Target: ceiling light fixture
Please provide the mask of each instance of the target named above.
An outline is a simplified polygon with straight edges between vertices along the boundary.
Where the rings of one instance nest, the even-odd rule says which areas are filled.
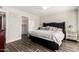
[[[43,6],[41,7],[45,10],[48,9],[49,6]]]

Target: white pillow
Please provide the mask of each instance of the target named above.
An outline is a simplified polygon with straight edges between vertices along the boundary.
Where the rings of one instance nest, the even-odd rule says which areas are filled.
[[[40,27],[41,30],[49,30],[49,28],[47,27]]]
[[[54,27],[49,26],[49,30],[51,30],[56,31],[57,29],[58,28]]]
[[[58,28],[57,31],[62,31],[63,29],[62,28]]]
[[[58,31],[62,31],[62,29],[61,28],[53,27],[49,26],[49,30]]]

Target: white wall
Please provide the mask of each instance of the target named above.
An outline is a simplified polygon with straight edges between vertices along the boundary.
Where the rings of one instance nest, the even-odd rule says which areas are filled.
[[[29,18],[29,31],[35,28],[39,27],[39,21],[38,23],[39,19],[39,16],[34,15],[26,12],[20,11],[20,10],[9,7],[3,7],[2,10],[5,10],[7,12],[6,23],[6,43],[7,43],[17,40],[21,39],[22,29],[22,16],[25,16]]]
[[[78,23],[78,37],[79,35],[79,8],[78,11],[78,21],[77,19]]]
[[[76,27],[76,12],[74,11],[70,11],[66,12],[58,13],[47,16],[42,16],[41,19],[41,24],[44,22],[61,22],[65,21],[66,23],[66,30],[68,30],[68,25],[73,25],[73,27],[72,31],[76,31],[77,30]]]

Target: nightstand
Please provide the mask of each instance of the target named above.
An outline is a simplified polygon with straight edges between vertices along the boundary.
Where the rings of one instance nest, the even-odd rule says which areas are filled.
[[[67,31],[66,35],[66,39],[72,40],[76,40],[77,42],[77,32],[69,31]]]

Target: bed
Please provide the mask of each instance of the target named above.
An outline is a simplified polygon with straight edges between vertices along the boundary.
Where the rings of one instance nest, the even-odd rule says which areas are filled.
[[[38,30],[34,30],[30,32],[30,36],[29,37],[32,41],[41,45],[52,50],[58,50],[60,45],[62,44],[62,40],[64,40],[66,36],[65,29],[65,22],[58,23],[54,22],[52,23],[43,23],[43,27],[47,27],[48,26],[60,28],[63,30],[61,31],[56,31],[44,30],[40,30],[40,27]],[[60,39],[60,37],[61,37],[61,38]]]

